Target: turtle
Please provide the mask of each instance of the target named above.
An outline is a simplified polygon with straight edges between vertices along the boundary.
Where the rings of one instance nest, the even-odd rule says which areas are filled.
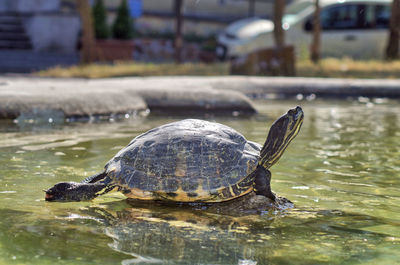
[[[244,136],[232,128],[218,123],[196,119],[187,119],[163,125],[148,131],[134,138],[127,146],[122,149],[106,164],[103,172],[89,177],[79,183],[75,182],[62,182],[45,191],[45,201],[78,201],[91,200],[98,196],[117,189],[129,198],[144,200],[155,200],[179,202],[195,202],[214,203],[228,201],[241,197],[253,191],[275,202],[277,196],[271,190],[270,184],[271,176],[269,168],[277,162],[284,152],[288,145],[298,134],[304,119],[304,114],[301,107],[297,106],[280,117],[273,123],[263,146],[254,142],[246,140]]]

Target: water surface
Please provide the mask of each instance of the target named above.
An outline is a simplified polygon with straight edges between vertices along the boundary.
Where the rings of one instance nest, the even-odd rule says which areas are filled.
[[[250,216],[233,216],[184,207],[174,207],[150,204],[130,204],[120,193],[108,194],[91,202],[67,203],[45,203],[43,190],[62,180],[78,181],[102,170],[105,163],[135,136],[151,128],[184,117],[164,116],[130,117],[117,122],[81,123],[66,123],[45,119],[35,125],[35,121],[0,122],[0,264],[300,264],[399,264],[400,256],[400,134],[399,129],[400,105],[397,101],[359,99],[345,101],[257,101],[259,115],[252,117],[201,117],[208,120],[220,122],[235,128],[250,140],[263,143],[272,122],[290,108],[298,104],[302,106],[306,116],[301,132],[289,147],[277,165],[272,168],[272,187],[275,192],[292,200],[297,207],[284,211],[272,211]]]

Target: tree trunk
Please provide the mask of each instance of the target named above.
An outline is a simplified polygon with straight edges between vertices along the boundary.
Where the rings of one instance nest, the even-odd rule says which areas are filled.
[[[285,0],[275,0],[274,9],[274,35],[276,46],[276,48],[281,49],[285,46],[284,40],[284,31],[282,27],[282,19],[284,11],[285,5]]]
[[[183,25],[182,10],[183,0],[175,0],[175,8],[176,24],[176,28],[174,44],[175,48],[175,62],[178,63],[182,63],[182,48],[183,44],[182,35],[182,23]]]
[[[255,0],[248,0],[249,5],[248,8],[248,16],[250,17],[254,17],[255,15]]]
[[[400,0],[393,0],[391,10],[390,28],[389,35],[388,44],[386,50],[386,58],[387,60],[391,60],[400,58],[399,50],[400,28]]]
[[[82,40],[81,63],[89,63],[95,61],[96,57],[94,32],[92,19],[92,15],[91,8],[87,0],[76,0],[76,5],[81,18]]]
[[[318,62],[320,58],[320,38],[321,30],[320,15],[320,11],[319,0],[315,0],[315,10],[313,20],[313,37],[312,41],[310,54],[310,58],[313,63],[318,63]]]

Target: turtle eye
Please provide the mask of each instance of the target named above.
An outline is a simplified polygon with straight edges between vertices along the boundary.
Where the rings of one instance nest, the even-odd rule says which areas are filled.
[[[291,109],[288,111],[288,115],[294,115],[295,114],[295,110],[294,109]]]

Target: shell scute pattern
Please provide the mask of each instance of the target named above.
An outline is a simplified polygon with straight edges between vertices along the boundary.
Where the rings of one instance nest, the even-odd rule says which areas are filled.
[[[176,179],[172,177],[164,177],[166,178],[162,179],[162,186],[161,190],[163,190],[165,192],[169,193],[177,191],[177,190],[179,187],[179,181]]]
[[[190,196],[196,197],[199,190],[215,196],[218,189],[229,187],[236,184],[254,170],[257,164],[260,147],[247,141],[243,136],[231,128],[224,125],[198,120],[183,120],[153,129],[133,139],[128,146],[123,149],[107,164],[106,168],[117,168],[115,180],[118,184],[130,189],[136,189],[144,191],[170,193],[175,195],[183,192]]]

